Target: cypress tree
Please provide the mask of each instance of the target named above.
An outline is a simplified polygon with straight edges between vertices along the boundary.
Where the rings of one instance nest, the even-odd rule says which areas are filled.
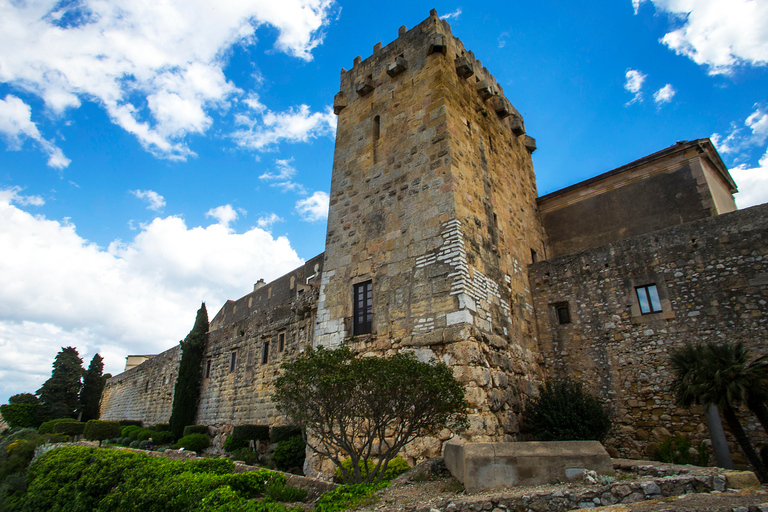
[[[187,336],[180,344],[182,353],[178,374],[175,386],[171,416],[169,422],[174,436],[178,439],[183,436],[184,427],[194,423],[198,406],[202,373],[202,361],[209,324],[206,307],[204,302],[198,311],[194,327]]]
[[[36,393],[40,399],[43,419],[50,419],[72,417],[78,408],[81,385],[81,379],[83,374],[82,361],[75,347],[63,348],[57,355],[53,363],[52,375]]]
[[[95,353],[84,376],[82,389],[80,393],[80,403],[81,421],[85,422],[98,419],[100,415],[99,405],[105,382],[102,378],[103,368],[103,360],[99,353]]]

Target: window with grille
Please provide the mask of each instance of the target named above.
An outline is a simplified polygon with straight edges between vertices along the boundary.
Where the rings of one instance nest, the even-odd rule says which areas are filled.
[[[650,285],[640,286],[635,288],[635,289],[639,303],[641,314],[647,314],[654,313],[662,311],[661,303],[656,285],[652,284]]]
[[[368,334],[372,332],[372,282],[371,280],[354,285],[354,321],[353,334],[356,335]]]

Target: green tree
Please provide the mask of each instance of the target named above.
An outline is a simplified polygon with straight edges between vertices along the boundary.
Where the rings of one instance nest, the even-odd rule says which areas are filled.
[[[97,352],[93,357],[83,379],[83,385],[79,397],[79,409],[81,413],[81,421],[85,422],[99,418],[100,414],[99,406],[101,397],[105,383],[102,377],[103,369],[103,359]]]
[[[672,352],[670,360],[674,371],[672,390],[675,392],[678,404],[684,407],[700,404],[706,407],[712,405],[717,406],[748,461],[754,468],[759,479],[763,482],[768,481],[768,472],[753,447],[735,411],[742,403],[753,404],[757,400],[764,400],[766,393],[766,379],[765,356],[751,362],[749,352],[741,343],[709,343],[696,345],[688,344]]]
[[[39,404],[39,399],[34,394],[28,393],[22,393],[11,396],[8,401],[9,404]]]
[[[523,412],[521,421],[523,432],[531,435],[534,440],[546,441],[593,440],[603,441],[611,427],[610,418],[596,398],[585,392],[581,384],[570,379],[561,379],[547,382],[539,387],[539,394],[529,402]]]
[[[196,320],[193,328],[181,344],[182,355],[175,387],[170,422],[171,430],[177,439],[182,437],[185,426],[194,424],[200,393],[200,385],[202,374],[202,361],[209,324],[206,307],[203,303],[197,313]]]
[[[274,400],[292,423],[304,429],[307,444],[315,452],[332,460],[348,483],[379,481],[385,473],[381,470],[408,443],[419,436],[433,434],[446,426],[450,428],[465,428],[467,424],[465,390],[445,364],[420,363],[412,354],[399,353],[387,358],[371,357],[355,358],[348,346],[333,350],[321,348],[314,350],[309,348],[293,360],[282,364],[283,374],[276,380]],[[366,467],[375,460],[375,469],[366,475],[361,474],[360,467]],[[344,457],[351,459],[352,472],[341,466]]]
[[[83,374],[82,361],[75,347],[63,348],[57,355],[53,363],[52,375],[36,393],[40,398],[42,412],[44,419],[51,419],[63,417],[72,417],[79,406],[79,394],[81,387],[81,379]]]

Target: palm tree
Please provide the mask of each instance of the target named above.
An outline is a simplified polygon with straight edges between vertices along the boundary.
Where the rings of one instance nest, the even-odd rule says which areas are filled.
[[[736,409],[739,405],[748,401],[759,401],[767,395],[763,361],[759,359],[754,362],[749,362],[749,353],[741,343],[710,343],[702,345],[687,344],[672,353],[671,362],[676,374],[671,388],[676,393],[678,404],[684,407],[689,407],[694,403],[717,406],[749,462],[755,469],[760,480],[764,482],[768,481],[768,473],[748,438],[736,414]]]

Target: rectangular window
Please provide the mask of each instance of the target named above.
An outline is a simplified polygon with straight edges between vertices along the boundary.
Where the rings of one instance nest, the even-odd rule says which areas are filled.
[[[266,340],[263,342],[262,353],[261,364],[263,365],[268,363],[269,355],[269,342],[270,341]]]
[[[283,352],[285,347],[285,331],[278,333],[278,338],[279,352]]]
[[[231,352],[230,363],[229,372],[234,372],[234,371],[236,367],[237,354],[236,350]]]
[[[559,303],[554,305],[557,318],[559,324],[562,325],[571,323],[571,320],[569,311],[569,307],[568,303]]]
[[[208,359],[206,364],[205,377],[206,379],[210,378],[211,368],[212,364],[212,360]]]
[[[372,282],[371,280],[354,285],[354,321],[353,334],[356,335],[368,334],[372,332]]]
[[[640,309],[642,314],[648,314],[662,311],[661,303],[659,297],[657,288],[655,284],[637,287],[635,289],[639,303]]]

